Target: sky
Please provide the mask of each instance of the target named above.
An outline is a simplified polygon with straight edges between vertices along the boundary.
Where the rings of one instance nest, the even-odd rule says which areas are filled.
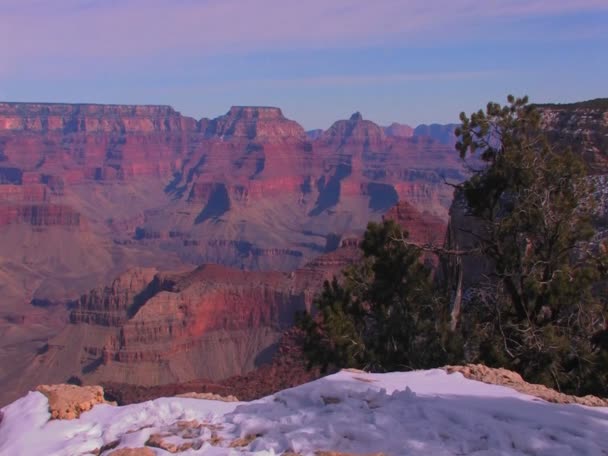
[[[568,102],[608,96],[608,0],[0,0],[0,101],[79,102],[126,104],[169,104],[182,113],[198,118],[219,116],[233,105],[280,106],[287,117],[294,119],[308,129],[329,127],[333,121],[349,117],[355,111],[382,125],[398,122],[411,124],[456,122],[461,111],[471,112],[491,101],[503,102],[508,94],[529,95],[532,102]]]

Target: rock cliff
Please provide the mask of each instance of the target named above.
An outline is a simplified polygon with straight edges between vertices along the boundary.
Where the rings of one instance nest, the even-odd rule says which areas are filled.
[[[292,273],[240,271],[217,265],[206,265],[187,272],[169,273],[146,269],[134,269],[117,278],[109,286],[93,289],[73,304],[69,325],[43,347],[29,369],[36,381],[53,383],[75,377],[88,383],[111,382],[149,386],[194,381],[202,378],[213,381],[247,372],[271,360],[281,334],[293,324],[295,312],[310,308],[314,295],[322,283],[355,259],[358,254],[357,247],[347,241],[344,246],[309,265]]]
[[[416,210],[445,221],[452,196],[443,179],[462,179],[464,171],[452,148],[428,136],[406,137],[385,134],[384,129],[356,114],[309,138],[299,124],[286,118],[278,107],[234,107],[218,119],[191,119],[166,106],[125,106],[74,104],[0,103],[0,293],[0,328],[6,336],[0,344],[0,361],[7,366],[18,361],[19,369],[0,369],[0,385],[19,385],[21,369],[37,350],[58,351],[57,371],[76,373],[70,351],[56,348],[73,346],[80,366],[90,373],[104,371],[99,359],[118,364],[109,378],[123,379],[131,375],[133,359],[156,366],[151,383],[207,375],[202,365],[217,365],[221,375],[231,375],[254,366],[259,347],[271,345],[286,323],[277,316],[310,300],[299,295],[309,282],[324,277],[320,269],[342,265],[348,259],[337,252],[314,260],[337,247],[336,240],[360,236],[369,220],[377,220],[400,199],[409,202]],[[272,283],[260,288],[239,275],[228,277],[244,281],[239,289],[192,288],[176,291],[164,271],[188,271],[210,262],[242,270],[296,271],[292,292]],[[200,356],[199,332],[205,333],[207,347],[230,346],[235,359],[229,366],[212,356]],[[57,309],[63,309],[70,302],[69,332],[57,335]],[[165,369],[158,368],[167,358],[183,358]],[[179,365],[192,364],[195,372],[179,373]],[[192,314],[203,324],[197,328],[189,325]],[[237,302],[243,295],[248,311],[243,313]],[[145,378],[148,372],[143,367],[133,378]],[[428,222],[413,216],[410,221],[423,226]],[[235,321],[224,322],[222,314],[235,315]],[[47,347],[43,345],[53,332],[57,337]],[[158,348],[149,347],[149,340],[158,340]],[[48,324],[38,314],[49,312]],[[153,307],[159,318],[148,315]],[[134,268],[138,273],[121,276]]]
[[[538,105],[543,114],[543,126],[549,133],[550,138],[561,146],[570,147],[576,152],[582,155],[593,174],[608,174],[608,99],[597,99],[579,103]]]
[[[447,145],[454,146],[456,142],[456,138],[454,132],[458,125],[456,124],[433,124],[427,125],[423,124],[416,127],[413,134],[416,137],[429,137],[441,143]]]
[[[52,238],[48,227],[78,227],[85,237],[101,240],[108,255],[134,258],[121,267],[142,265],[137,257],[151,251],[172,251],[185,265],[212,262],[249,269],[294,269],[324,251],[325,237],[332,232],[362,232],[368,219],[377,219],[400,199],[410,201],[415,207],[446,219],[452,190],[443,184],[443,177],[462,178],[463,170],[451,148],[427,136],[387,135],[382,128],[357,113],[309,139],[301,126],[285,117],[278,107],[232,107],[227,114],[211,120],[186,118],[168,106],[139,106],[0,103],[0,226],[30,226]],[[51,271],[38,270],[54,280],[63,280]]]
[[[383,128],[384,132],[387,136],[392,136],[396,137],[409,138],[414,135],[414,128],[408,125],[396,123],[392,123],[392,124],[388,126]]]

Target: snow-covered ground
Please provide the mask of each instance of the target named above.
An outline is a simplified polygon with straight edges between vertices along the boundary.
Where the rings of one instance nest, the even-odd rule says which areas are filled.
[[[608,408],[591,408],[575,405],[554,405],[509,389],[468,380],[458,374],[447,375],[442,369],[407,373],[367,374],[347,371],[249,403],[230,403],[179,398],[164,398],[144,403],[122,407],[99,405],[74,421],[48,421],[47,400],[42,394],[33,392],[3,409],[4,418],[0,426],[0,456],[83,455],[112,442],[120,442],[116,448],[143,446],[152,434],[161,434],[165,440],[178,444],[197,441],[196,447],[179,454],[190,455],[237,455],[242,454],[275,455],[290,450],[303,455],[313,455],[315,450],[339,451],[359,454],[382,452],[388,455],[546,455],[608,455]],[[180,432],[176,422],[199,422],[196,432]],[[237,438],[259,436],[240,448],[229,448],[230,444],[239,445]],[[155,448],[156,455],[167,455],[171,453]]]

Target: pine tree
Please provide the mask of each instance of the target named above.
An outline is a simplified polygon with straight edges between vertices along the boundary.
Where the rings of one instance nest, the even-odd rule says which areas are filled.
[[[486,281],[493,286],[489,298],[468,311],[468,339],[479,339],[479,359],[487,363],[505,366],[520,371],[527,380],[546,384],[556,388],[577,393],[601,390],[608,385],[607,370],[589,338],[602,327],[607,310],[605,299],[592,291],[607,263],[607,257],[594,238],[595,231],[592,222],[594,207],[592,181],[587,178],[584,161],[569,150],[555,150],[547,140],[541,127],[541,115],[525,98],[516,99],[510,95],[506,107],[493,103],[469,117],[461,113],[461,126],[456,133],[462,139],[456,146],[462,157],[469,155],[477,156],[483,164],[462,187],[470,214],[481,228],[476,236],[478,251],[494,263]]]
[[[363,258],[359,263],[345,270],[343,280],[334,279],[325,283],[322,291],[313,304],[318,311],[315,317],[308,314],[301,317],[299,324],[306,334],[304,349],[311,363],[327,368],[353,367],[376,371],[401,370],[440,366],[447,360],[447,353],[442,344],[446,304],[439,294],[434,291],[430,271],[421,261],[421,250],[405,242],[407,235],[394,221],[385,221],[381,224],[370,223],[361,244]]]

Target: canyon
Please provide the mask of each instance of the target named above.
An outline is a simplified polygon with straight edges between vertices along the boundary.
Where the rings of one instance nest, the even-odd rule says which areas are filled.
[[[204,377],[214,379],[242,374],[269,359],[282,331],[292,324],[294,311],[309,306],[319,284],[351,261],[356,242],[369,220],[378,220],[399,201],[408,202],[404,212],[417,236],[442,238],[453,191],[443,180],[462,181],[466,171],[444,134],[453,127],[416,129],[397,124],[384,128],[356,114],[312,135],[284,116],[280,108],[235,106],[220,118],[196,120],[182,115],[170,107],[74,104],[0,103],[0,368],[1,402],[28,388],[26,379],[48,374],[47,382],[65,381],[71,375],[94,381],[138,382],[151,385]],[[429,219],[435,228],[426,230],[418,215]]]
[[[90,384],[115,385],[115,390],[124,395],[125,385],[148,387],[194,382],[198,385],[214,385],[230,377],[240,388],[257,382],[256,376],[249,382],[236,377],[275,361],[281,366],[290,358],[283,354],[277,360],[275,356],[283,335],[293,325],[297,311],[311,310],[313,298],[325,280],[330,279],[359,258],[358,238],[339,239],[340,246],[332,252],[320,256],[293,272],[263,271],[244,271],[219,265],[207,264],[186,272],[161,272],[151,268],[138,268],[127,271],[109,285],[95,288],[72,304],[68,325],[42,347],[21,376],[20,388],[31,388],[35,382],[54,382],[71,378]],[[421,226],[425,228],[411,231],[411,239],[415,242],[429,242],[444,234],[446,226],[440,218],[427,213],[421,213],[408,203],[400,202],[384,216],[407,227]],[[306,378],[305,369],[300,366],[297,362],[288,362],[291,372],[294,365],[299,367],[297,378]]]
[[[76,381],[117,385],[118,392],[126,385],[154,388],[160,385],[186,385],[250,384],[248,373],[261,367],[284,377],[279,358],[281,337],[293,324],[295,311],[309,309],[321,283],[358,259],[358,242],[369,220],[394,219],[408,230],[414,242],[443,244],[449,220],[451,240],[460,215],[449,183],[464,181],[467,169],[454,150],[453,125],[425,125],[414,128],[398,124],[382,127],[356,113],[322,131],[307,132],[275,107],[234,107],[218,119],[191,119],[165,106],[68,105],[0,103],[0,365],[1,403],[9,402],[37,384]],[[543,106],[546,129],[557,139],[578,146],[604,189],[608,153],[604,145],[608,107]]]
[[[299,124],[285,118],[279,108],[234,107],[217,119],[192,120],[165,106],[121,106],[0,103],[0,220],[4,301],[1,311],[16,311],[33,299],[51,301],[70,299],[134,266],[156,266],[161,255],[163,268],[215,263],[248,270],[293,270],[327,250],[327,242],[336,235],[361,233],[369,220],[377,219],[400,199],[446,220],[452,192],[442,179],[462,179],[464,169],[449,145],[428,136],[389,136],[382,128],[356,114],[348,120],[338,121],[312,142]]]

